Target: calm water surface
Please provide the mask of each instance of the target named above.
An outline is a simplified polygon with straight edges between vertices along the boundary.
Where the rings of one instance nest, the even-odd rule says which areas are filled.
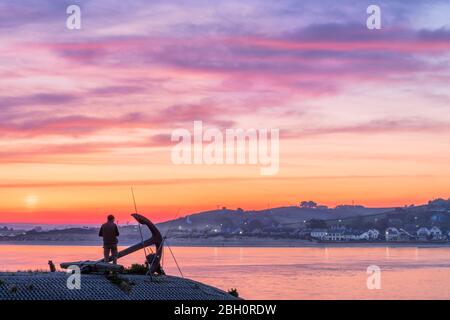
[[[450,248],[257,248],[171,247],[185,277],[189,278],[224,289],[237,288],[242,297],[248,299],[450,299]],[[0,245],[0,271],[9,271],[35,269],[48,269],[47,260],[52,259],[57,265],[61,262],[101,258],[101,248],[90,246],[30,246]],[[372,264],[381,267],[381,290],[368,290],[366,284],[368,275],[365,270]],[[180,275],[168,250],[165,252],[164,267],[167,273],[173,275]],[[142,250],[118,261],[124,265],[144,261],[144,255]]]

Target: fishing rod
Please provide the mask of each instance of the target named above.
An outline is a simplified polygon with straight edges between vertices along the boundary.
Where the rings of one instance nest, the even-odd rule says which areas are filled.
[[[134,205],[135,213],[138,213],[137,206],[134,193],[133,187],[131,187],[131,192]],[[147,261],[147,264],[150,272],[150,263],[148,260],[146,247],[144,245],[143,249],[144,251],[145,261]],[[138,228],[140,235],[141,239],[141,243],[144,244],[144,238],[142,232],[140,223],[138,223]],[[152,249],[150,247],[151,252],[153,253]]]
[[[156,259],[156,257],[151,260],[153,261],[150,262],[146,251],[146,247],[143,247],[144,251],[145,259],[147,263],[148,267],[148,272],[146,273],[150,273],[150,269],[151,270]],[[184,278],[184,276],[179,265],[177,260],[170,246],[167,243],[167,248],[168,246],[169,250],[182,277]],[[161,249],[164,243],[171,228],[169,227],[165,235],[162,239],[162,241],[160,245],[156,250],[157,250],[155,255],[159,254],[158,253]],[[131,187],[131,192],[133,200],[135,211],[137,214],[137,206],[134,193],[133,187]],[[142,245],[144,242],[144,240],[140,224],[138,224]],[[177,212],[177,218],[179,214],[179,209]],[[152,255],[154,251],[150,248]],[[171,223],[173,224],[176,219]]]
[[[175,220],[177,219],[179,215],[180,210],[178,207],[176,216],[175,218],[167,229],[165,235],[163,236],[161,246],[162,246],[165,241],[166,240],[171,229],[173,225]],[[164,251],[163,253],[162,262],[163,262],[162,264],[164,265]]]
[[[182,272],[177,260],[171,248],[167,242],[167,237],[173,226],[173,225],[178,218],[179,216],[179,212],[180,211],[178,208],[176,218],[173,220],[172,221],[165,234],[159,247],[157,250],[158,252],[165,243],[167,247],[168,247],[174,261],[179,272],[183,279],[184,277],[183,272]],[[152,265],[153,267],[153,263],[152,261]]]

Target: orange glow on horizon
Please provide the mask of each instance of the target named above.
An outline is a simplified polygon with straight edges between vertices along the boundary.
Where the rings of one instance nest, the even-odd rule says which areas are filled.
[[[369,207],[394,207],[414,204],[419,205],[438,197],[448,197],[440,193],[442,189],[450,188],[449,179],[438,179],[430,177],[384,177],[380,178],[360,177],[345,177],[341,178],[268,179],[270,184],[264,179],[253,179],[229,182],[217,181],[194,183],[185,183],[153,186],[143,185],[135,187],[136,198],[139,211],[146,214],[157,223],[176,218],[179,211],[178,217],[202,211],[213,210],[223,206],[232,209],[240,207],[246,210],[261,210],[269,207],[290,206],[298,205],[302,200],[312,200],[331,207],[341,204],[351,204],[352,202]],[[65,223],[100,223],[108,213],[114,213],[120,222],[132,221],[129,215],[134,211],[130,190],[128,186],[91,187],[69,187],[60,188],[48,187],[34,189],[33,192],[19,188],[8,190],[8,199],[0,199],[4,208],[0,216],[0,222]],[[27,201],[32,202],[32,206],[25,202],[23,194],[32,194]],[[421,189],[426,183],[430,186],[425,190]]]

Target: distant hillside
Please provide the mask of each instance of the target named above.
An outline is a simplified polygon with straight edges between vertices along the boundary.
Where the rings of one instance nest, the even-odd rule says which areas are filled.
[[[185,244],[193,241],[199,245],[206,245],[208,240],[216,240],[222,244],[235,242],[237,245],[242,238],[262,241],[258,244],[264,245],[265,241],[272,239],[303,239],[301,235],[304,231],[318,228],[341,227],[347,227],[353,230],[365,231],[373,228],[382,232],[389,227],[396,227],[414,232],[420,227],[437,226],[446,232],[450,230],[450,200],[436,199],[425,205],[393,208],[366,208],[362,206],[344,205],[332,209],[318,205],[312,201],[302,202],[301,206],[280,207],[256,211],[257,210],[246,211],[241,209],[231,210],[226,208],[192,214],[178,219],[157,224],[163,236],[175,241],[179,244]],[[36,228],[32,230],[13,230],[4,226],[0,231],[0,241],[4,242],[25,243],[29,242],[40,243],[56,243],[101,244],[101,240],[98,236],[98,227],[73,228],[46,230],[42,228]],[[121,226],[120,243],[125,245],[142,241],[139,230],[137,225]],[[150,236],[148,229],[142,227],[143,239]]]
[[[328,224],[338,224],[349,226],[354,228],[363,229],[375,228],[382,231],[388,227],[397,227],[409,230],[414,230],[420,227],[427,227],[436,226],[446,231],[450,231],[450,200],[440,199],[430,200],[426,205],[399,207],[389,211],[369,215],[349,217],[341,220],[328,220]]]
[[[357,229],[364,229],[375,228],[382,230],[390,226],[395,226],[413,228],[435,225],[450,230],[450,200],[440,199],[430,200],[426,205],[391,208],[367,208],[362,206],[342,205],[335,208],[320,206],[311,201],[303,202],[301,206],[280,207],[257,211],[253,210],[247,211],[241,209],[235,210],[225,209],[208,211],[189,215],[178,219],[158,224],[159,228],[165,232],[170,229],[170,234],[177,233],[181,236],[190,232],[202,234],[202,232],[213,233],[230,233],[235,234],[242,230],[244,235],[256,230],[270,233],[274,229],[283,230],[287,232],[317,225],[325,225],[330,226],[337,225],[346,226]]]
[[[327,220],[345,219],[357,217],[361,217],[391,212],[395,209],[393,208],[367,208],[360,206],[341,206],[333,209],[325,208],[304,208],[297,206],[291,206],[287,207],[281,207],[255,211],[234,210],[226,209],[207,211],[186,216],[185,217],[158,224],[158,227],[162,230],[175,230],[180,229],[184,230],[195,229],[199,230],[215,228],[230,228],[240,226],[253,221],[258,221],[263,225],[272,225],[301,228],[306,222],[312,219]]]

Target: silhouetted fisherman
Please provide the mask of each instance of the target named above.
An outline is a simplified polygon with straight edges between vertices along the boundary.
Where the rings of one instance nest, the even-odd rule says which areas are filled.
[[[117,226],[114,222],[115,218],[113,215],[108,215],[107,222],[102,225],[99,232],[99,237],[103,237],[104,259],[105,262],[109,262],[111,252],[111,257],[114,264],[117,264],[117,257],[118,251],[117,247],[118,241],[117,237],[119,236],[119,231]]]

